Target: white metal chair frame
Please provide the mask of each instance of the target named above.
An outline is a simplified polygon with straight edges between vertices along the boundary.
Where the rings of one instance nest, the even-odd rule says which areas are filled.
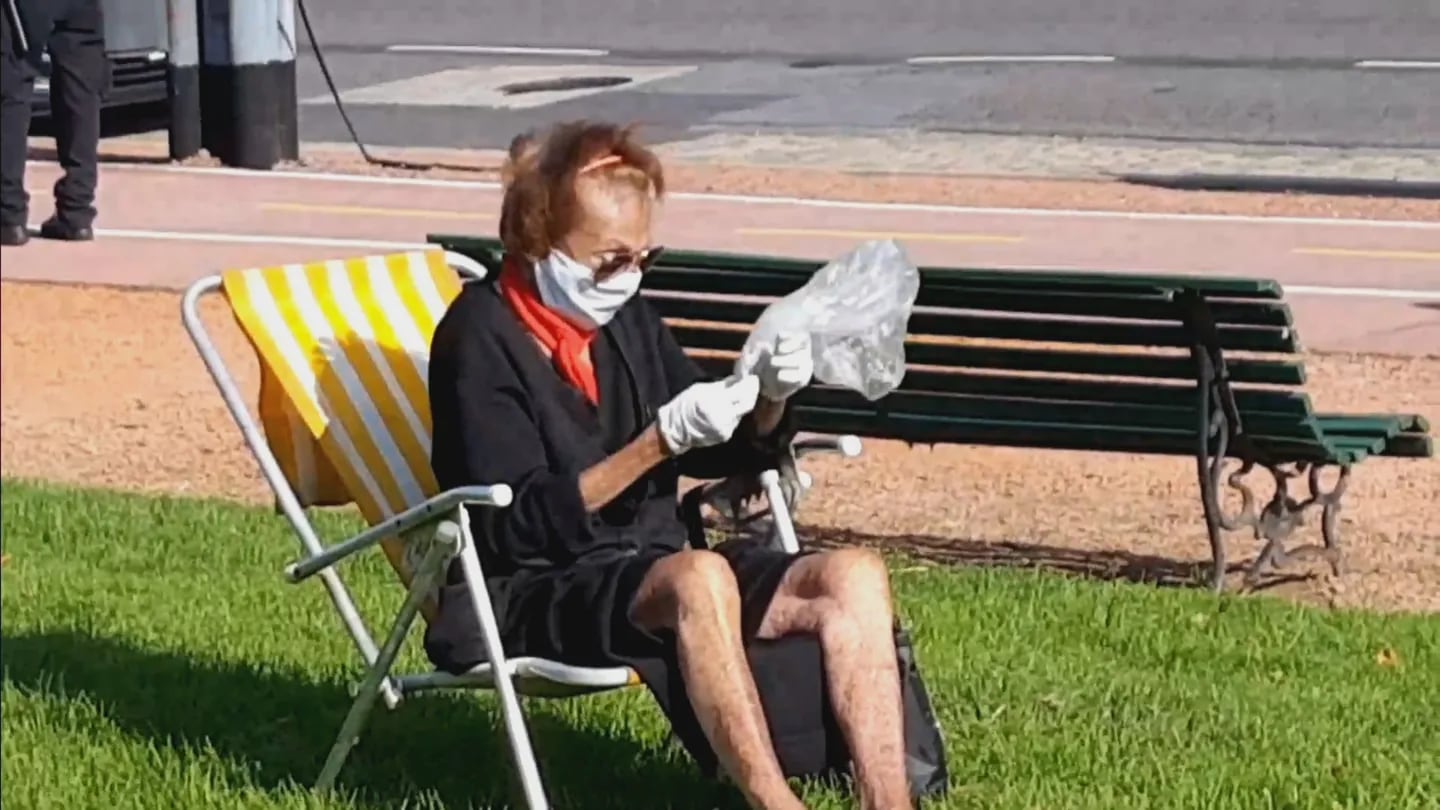
[[[316,782],[317,791],[329,791],[363,730],[377,697],[394,710],[408,694],[442,689],[491,687],[498,692],[505,728],[528,808],[543,810],[548,804],[518,696],[563,697],[613,690],[636,683],[629,668],[583,668],[534,657],[506,657],[472,537],[466,506],[507,507],[513,499],[508,485],[463,487],[443,492],[338,544],[324,547],[199,316],[199,300],[223,286],[219,275],[199,279],[187,289],[182,302],[182,321],[276,498],[278,508],[296,532],[304,556],[284,569],[287,579],[294,584],[319,575],[367,667],[355,698]],[[488,661],[461,675],[438,672],[396,676],[390,671],[424,601],[433,593],[452,559],[459,559],[482,635]],[[378,648],[335,566],[390,536],[405,536],[407,544],[416,544],[419,558],[406,599]],[[758,477],[706,484],[706,501],[723,500],[733,515],[739,498],[765,494],[773,521],[772,543],[794,554],[799,548],[790,514],[796,497],[787,500],[778,471],[766,470]],[[796,440],[791,449],[797,458],[816,452],[831,452],[854,458],[862,452],[859,438],[811,436]],[[487,274],[484,267],[467,256],[446,251],[446,262],[464,277],[479,280]],[[810,476],[799,473],[800,489],[810,487]]]

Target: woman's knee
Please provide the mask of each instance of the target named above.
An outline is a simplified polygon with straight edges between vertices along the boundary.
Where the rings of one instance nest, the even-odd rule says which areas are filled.
[[[822,594],[843,605],[859,602],[869,603],[881,599],[888,605],[890,598],[890,586],[887,568],[882,557],[874,550],[863,548],[848,548],[828,552],[821,579]]]
[[[739,601],[739,590],[735,576],[728,562],[723,556],[709,550],[685,550],[670,555],[655,563],[642,586],[642,601],[654,606],[644,612],[654,618],[657,612],[672,620],[683,609],[722,609]]]
[[[720,554],[706,550],[685,550],[672,555],[667,561],[671,563],[672,571],[670,575],[673,589],[683,600],[689,596],[696,598],[738,598],[738,587],[735,575],[728,561]]]

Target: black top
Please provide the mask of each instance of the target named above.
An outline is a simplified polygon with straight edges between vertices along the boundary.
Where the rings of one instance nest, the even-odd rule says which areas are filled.
[[[491,284],[468,283],[436,327],[429,370],[429,387],[433,421],[432,466],[441,490],[467,485],[509,484],[514,490],[514,505],[487,516],[473,512],[477,549],[488,580],[503,579],[523,570],[533,573],[646,550],[679,550],[687,538],[676,504],[679,475],[710,480],[766,467],[767,443],[755,441],[753,424],[748,417],[729,443],[689,452],[660,464],[596,514],[586,514],[577,484],[580,473],[622,448],[653,421],[657,409],[693,383],[705,379],[654,310],[638,296],[622,308],[591,345],[600,396],[598,409],[561,377]],[[775,436],[789,435],[787,424]]]

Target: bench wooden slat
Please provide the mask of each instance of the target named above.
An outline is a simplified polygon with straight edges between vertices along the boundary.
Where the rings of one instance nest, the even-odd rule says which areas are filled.
[[[1400,432],[1410,432],[1427,433],[1430,429],[1430,425],[1427,419],[1421,415],[1413,414],[1362,413],[1356,414],[1325,413],[1317,417],[1323,420],[1373,420],[1392,421],[1396,423]]]
[[[901,414],[944,419],[967,419],[998,423],[1007,422],[1066,424],[1082,430],[1094,427],[1160,429],[1196,432],[1198,414],[1193,403],[1187,407],[1122,404],[1105,404],[995,397],[976,397],[902,391],[895,392],[873,404],[855,392],[831,387],[812,387],[798,394],[797,405],[846,410],[872,410],[881,414]],[[1262,435],[1320,442],[1324,437],[1313,419],[1299,415],[1256,412],[1245,415],[1246,431]]]
[[[906,343],[907,362],[927,366],[1055,373],[1111,377],[1189,379],[1194,377],[1193,361],[1188,357],[1169,357],[1150,355],[964,346],[950,346]],[[1271,385],[1302,385],[1305,380],[1303,367],[1297,363],[1262,360],[1239,360],[1228,366],[1236,382]],[[746,337],[744,332],[683,326],[671,326],[682,346],[692,349],[739,351]]]
[[[1175,407],[1194,407],[1196,396],[1194,385],[1182,382],[1145,382],[1096,381],[1079,378],[1028,376],[912,368],[907,371],[900,390],[922,392],[1111,404],[1127,404]],[[1314,414],[1309,395],[1299,391],[1281,391],[1240,387],[1235,390],[1237,405],[1244,411],[1265,411],[1308,418]],[[695,361],[707,375],[717,378],[730,375],[734,364],[734,355],[692,355]]]
[[[916,307],[1042,315],[1053,315],[1178,323],[1180,314],[1167,294],[1149,291],[1129,293],[1089,293],[1060,290],[1014,290],[999,286],[942,286],[922,283],[916,301]],[[659,266],[648,273],[644,285],[647,292],[658,293],[746,296],[771,299],[785,296],[799,287],[803,279],[757,271],[689,269]],[[1217,300],[1210,305],[1218,325],[1286,327],[1293,321],[1289,308],[1281,302]]]
[[[1397,458],[1432,458],[1435,452],[1432,437],[1419,433],[1402,433],[1388,441],[1380,455]]]
[[[1328,435],[1375,436],[1387,439],[1404,432],[1400,421],[1392,417],[1360,417],[1344,415],[1319,415],[1317,421]]]
[[[1273,280],[1207,276],[1169,276],[1133,273],[1044,270],[998,270],[977,268],[938,268],[921,266],[922,285],[997,286],[1013,291],[1048,291],[1099,292],[1174,289],[1180,285],[1218,297],[1281,299],[1283,292],[1281,286]],[[657,263],[656,268],[687,268],[729,271],[756,271],[790,275],[798,278],[802,283],[827,263],[823,261],[766,256],[669,249],[664,252]]]
[[[1174,304],[1165,296],[1103,295],[1037,291],[1020,293],[997,288],[937,289],[922,289],[916,301],[916,306],[1025,314],[1066,315],[1082,317],[1177,323],[1180,315]],[[1217,325],[1286,327],[1292,325],[1292,316],[1288,306],[1282,303],[1217,300],[1210,303]]]
[[[1137,291],[1164,291],[1182,287],[1199,291],[1210,297],[1279,300],[1283,297],[1283,288],[1275,280],[1220,276],[1163,275],[1090,271],[1062,271],[1027,268],[1012,270],[943,267],[920,267],[925,286],[994,287],[1020,292],[1060,291],[1085,294],[1130,294]]]
[[[1197,450],[1193,431],[1112,427],[1077,427],[1073,425],[1046,423],[998,423],[990,420],[938,419],[902,414],[877,415],[873,411],[796,407],[797,426],[801,430],[822,433],[856,433],[862,435],[876,435],[917,444],[935,444],[944,443],[1084,451],[1193,456]],[[1370,454],[1362,447],[1341,447],[1325,443],[1298,441],[1284,437],[1252,436],[1253,440],[1266,451],[1289,460],[1322,463],[1352,463]]]
[[[1431,438],[1425,434],[1429,432],[1429,423],[1422,416],[1411,414],[1321,414],[1315,418],[1327,437],[1345,438],[1358,437],[1368,440],[1378,439],[1383,440],[1383,448],[1374,454],[1389,457],[1425,458],[1433,454]]]
[[[985,339],[1146,347],[1188,347],[1189,339],[1182,325],[1127,322],[1102,322],[1036,317],[998,317],[951,311],[926,310],[913,312],[908,325],[911,336],[966,337]],[[734,301],[649,295],[647,299],[663,317],[749,326],[757,321],[768,304],[757,301]],[[1227,326],[1217,328],[1222,349],[1254,352],[1291,353],[1297,350],[1293,329]]]

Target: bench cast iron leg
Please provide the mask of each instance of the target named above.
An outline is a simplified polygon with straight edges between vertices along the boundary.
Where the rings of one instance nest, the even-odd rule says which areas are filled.
[[[1217,593],[1222,592],[1227,564],[1223,532],[1230,530],[1220,502],[1219,487],[1225,460],[1223,438],[1220,443],[1222,447],[1218,454],[1212,455],[1208,450],[1208,441],[1196,459],[1204,514],[1212,556],[1210,583],[1211,590]]]
[[[1323,504],[1322,515],[1322,537],[1334,576],[1341,576],[1345,570],[1343,553],[1340,547],[1339,524],[1339,515],[1351,473],[1351,465],[1346,465],[1341,468],[1339,476],[1334,486],[1328,491],[1324,490],[1320,477],[1321,467],[1312,467],[1309,472],[1309,489],[1312,498],[1316,498]]]
[[[1197,367],[1197,440],[1196,451],[1197,469],[1203,509],[1212,556],[1210,587],[1216,593],[1222,592],[1227,565],[1224,532],[1234,530],[1224,513],[1219,493],[1225,463],[1230,452],[1231,441],[1239,427],[1230,419],[1230,409],[1225,406],[1216,362],[1203,346],[1196,345],[1191,351]]]
[[[1213,564],[1209,585],[1217,594],[1223,589],[1227,561],[1223,534],[1249,528],[1264,546],[1244,576],[1246,587],[1253,587],[1266,570],[1284,567],[1292,557],[1321,555],[1338,575],[1341,569],[1338,529],[1338,518],[1351,467],[1342,465],[1335,487],[1325,492],[1321,484],[1320,467],[1304,464],[1277,464],[1258,448],[1246,431],[1227,370],[1216,324],[1208,303],[1200,293],[1188,289],[1177,293],[1174,299],[1192,339],[1190,351],[1195,364],[1197,404],[1197,468]],[[1323,545],[1286,549],[1286,541],[1303,522],[1307,511],[1321,507]],[[1275,493],[1262,510],[1256,511],[1256,497],[1242,479],[1258,465],[1265,467],[1275,481]],[[1239,470],[1229,476],[1226,484],[1242,497],[1241,509],[1232,516],[1226,515],[1219,493],[1224,464],[1232,456],[1243,462]],[[1305,474],[1310,496],[1299,502],[1289,494],[1289,481]]]
[[[1323,465],[1300,464],[1265,467],[1274,480],[1275,492],[1263,508],[1256,513],[1254,492],[1241,480],[1255,465],[1247,465],[1230,477],[1229,486],[1242,494],[1245,505],[1236,517],[1227,521],[1229,530],[1251,527],[1255,539],[1263,543],[1260,554],[1246,572],[1244,580],[1246,588],[1254,588],[1266,572],[1281,570],[1293,562],[1317,557],[1326,560],[1336,576],[1343,572],[1338,519],[1351,472],[1349,464],[1341,466],[1335,485],[1326,491],[1321,478]],[[1290,548],[1286,545],[1297,529],[1304,525],[1308,514],[1317,508],[1321,510],[1321,533],[1323,543]],[[1304,500],[1298,500],[1289,493],[1292,480],[1304,476],[1309,493]]]

